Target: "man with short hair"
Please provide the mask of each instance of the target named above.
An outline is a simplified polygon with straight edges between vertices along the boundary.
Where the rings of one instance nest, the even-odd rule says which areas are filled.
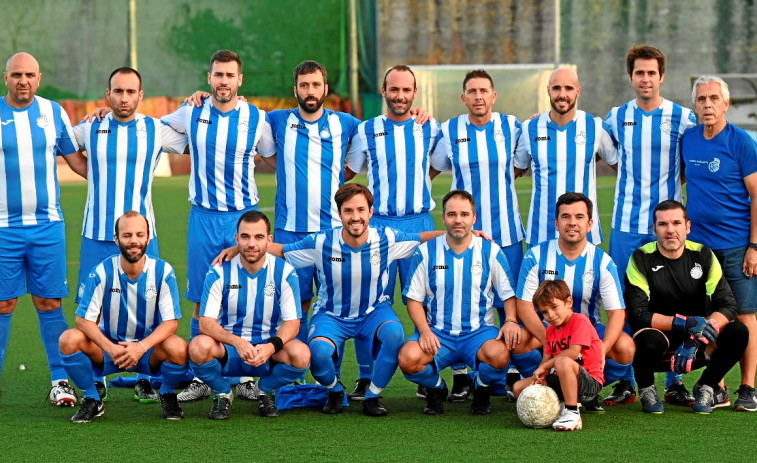
[[[430,212],[435,206],[431,191],[431,180],[429,176],[429,158],[435,147],[439,126],[433,118],[421,125],[410,112],[417,93],[415,76],[411,68],[405,65],[397,65],[386,71],[381,89],[387,108],[386,113],[361,123],[352,141],[346,163],[350,170],[357,172],[367,163],[368,188],[374,196],[375,204],[371,225],[378,228],[388,227],[407,232],[431,231],[436,228]],[[404,287],[408,277],[409,259],[402,259],[390,267],[387,294],[393,301],[397,273],[399,273],[400,287]],[[370,383],[370,376],[361,377],[356,382],[355,391],[348,396],[350,400],[362,400]],[[365,369],[361,366],[360,371],[362,376]],[[364,347],[357,344],[356,349]]]
[[[418,331],[404,345],[399,354],[399,364],[407,379],[428,388],[423,414],[435,415],[442,414],[448,388],[438,373],[448,366],[459,363],[466,364],[476,370],[470,414],[487,416],[492,410],[490,403],[491,383],[504,379],[511,349],[505,344],[504,329],[498,330],[494,324],[493,300],[495,292],[505,304],[505,310],[513,318],[516,312],[509,267],[503,252],[497,244],[472,235],[472,226],[476,222],[475,203],[472,195],[464,190],[453,190],[443,197],[443,220],[447,233],[421,245],[411,259],[411,276],[402,292],[407,298],[408,312]],[[519,351],[525,352],[526,345],[522,344]]]
[[[642,245],[655,240],[652,212],[658,203],[667,199],[682,200],[682,173],[680,155],[680,143],[682,134],[696,122],[694,112],[662,97],[659,90],[665,79],[666,57],[659,49],[646,45],[636,45],[629,50],[626,57],[626,68],[629,81],[636,95],[635,99],[612,109],[605,118],[618,147],[618,172],[609,248],[609,253],[623,274],[633,252]],[[673,404],[692,405],[693,397],[683,384],[681,375],[667,373],[665,385],[665,400]]]
[[[65,369],[75,383],[83,392],[84,397],[81,408],[70,420],[75,423],[89,422],[104,413],[103,400],[93,378],[121,371],[140,372],[150,376],[159,372],[164,376],[159,396],[164,418],[177,421],[184,417],[174,390],[187,372],[187,342],[175,334],[181,317],[178,288],[174,270],[166,261],[145,255],[150,236],[148,219],[135,211],[129,211],[115,221],[115,240],[121,254],[106,258],[89,273],[76,315],[76,328],[65,331],[60,337],[59,343]]]
[[[648,243],[633,253],[626,275],[626,298],[636,349],[633,364],[643,411],[647,413],[660,414],[665,410],[654,385],[654,372],[673,370],[681,374],[706,366],[694,389],[693,412],[708,415],[717,404],[714,399],[718,384],[743,355],[749,340],[749,331],[744,324],[736,320],[738,309],[718,260],[708,247],[686,239],[691,227],[686,208],[675,200],[665,200],[656,206],[653,216],[657,241]]]
[[[19,297],[29,292],[38,316],[41,336],[51,374],[52,386],[47,399],[57,406],[74,406],[76,399],[75,393],[68,383],[58,348],[58,338],[67,329],[61,299],[68,296],[66,260],[65,226],[60,204],[60,194],[57,173],[57,156],[62,156],[75,172],[86,177],[86,159],[78,152],[68,116],[60,105],[36,95],[42,77],[37,60],[29,53],[19,52],[8,58],[3,78],[9,93],[0,99],[0,198],[0,299],[0,373],[3,366],[10,333],[11,319]]]
[[[268,246],[272,241],[269,219],[260,211],[246,211],[238,220],[236,236],[238,255],[229,261],[222,262],[210,269],[206,276],[200,315],[200,334],[192,339],[189,349],[191,366],[196,375],[213,390],[213,406],[208,417],[217,420],[229,419],[233,396],[229,382],[224,376],[260,377],[257,385],[261,392],[258,398],[258,414],[264,417],[278,417],[279,413],[275,403],[275,390],[294,381],[306,372],[310,359],[310,353],[306,345],[295,338],[299,329],[300,309],[298,279],[293,267],[280,258],[268,253]]]
[[[557,230],[552,226],[557,198],[565,192],[579,192],[585,194],[595,206],[591,214],[594,218],[588,241],[598,246],[603,240],[596,202],[596,162],[598,157],[616,169],[617,152],[606,126],[601,119],[576,108],[581,89],[576,71],[562,66],[551,73],[547,87],[551,110],[524,122],[514,158],[516,176],[522,175],[531,167],[533,174],[533,181],[526,241],[530,247],[557,237]]]
[[[626,312],[616,265],[608,255],[588,240],[587,236],[593,224],[591,200],[585,194],[570,192],[561,195],[556,202],[554,223],[558,233],[558,238],[544,242],[528,250],[521,267],[517,293],[518,301],[518,315],[529,332],[543,343],[546,329],[534,310],[532,298],[540,283],[548,279],[563,279],[571,289],[574,311],[586,315],[594,326],[602,340],[603,354],[606,358],[604,373],[605,385],[618,381],[612,394],[606,398],[605,403],[615,405],[634,402],[636,398],[632,368],[634,353],[634,344],[629,335],[623,332],[626,319]],[[598,396],[592,400],[583,403],[586,412],[603,412]],[[517,323],[507,323],[505,336],[522,336]],[[603,325],[600,309],[600,301],[607,316],[607,325]]]
[[[136,112],[143,96],[141,75],[131,67],[119,67],[111,73],[105,93],[111,112],[99,120],[83,121],[73,128],[79,149],[87,153],[87,176],[89,184],[83,222],[76,301],[80,302],[88,275],[94,267],[107,257],[118,253],[119,249],[114,240],[113,223],[127,211],[135,210],[147,218],[151,234],[145,254],[159,258],[159,249],[151,194],[154,172],[162,152],[183,153],[186,143],[185,137],[157,120]],[[142,403],[158,403],[158,395],[153,389],[147,376],[139,374],[133,397]],[[97,385],[106,388],[104,382]]]
[[[264,111],[239,99],[237,91],[243,82],[242,61],[234,51],[220,50],[211,56],[207,77],[212,95],[199,106],[183,105],[173,113],[163,117],[162,121],[187,137],[191,159],[191,168],[189,186],[191,208],[187,232],[187,281],[186,298],[194,303],[194,313],[190,326],[190,337],[199,334],[199,310],[205,275],[211,262],[219,252],[235,243],[233,230],[238,219],[245,211],[257,209],[259,197],[254,175],[256,153],[266,158],[276,152],[268,119]],[[181,401],[196,400],[210,395],[209,387],[194,380],[179,396]]]
[[[729,87],[720,77],[703,75],[693,84],[692,99],[701,124],[687,131],[682,137],[681,146],[687,181],[688,206],[692,221],[691,238],[711,248],[720,262],[726,279],[735,297],[739,310],[738,319],[749,329],[749,343],[741,363],[741,382],[734,408],[738,411],[757,411],[757,394],[754,387],[757,370],[757,270],[757,145],[747,132],[726,121],[726,114],[730,105]]]

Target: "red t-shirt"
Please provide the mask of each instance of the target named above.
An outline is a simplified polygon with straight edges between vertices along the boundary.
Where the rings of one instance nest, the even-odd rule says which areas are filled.
[[[586,315],[574,312],[567,324],[559,328],[549,324],[546,331],[546,344],[543,351],[555,357],[572,345],[578,345],[582,346],[580,357],[583,361],[583,366],[591,376],[597,380],[600,384],[604,384],[603,365],[603,346],[597,332]]]

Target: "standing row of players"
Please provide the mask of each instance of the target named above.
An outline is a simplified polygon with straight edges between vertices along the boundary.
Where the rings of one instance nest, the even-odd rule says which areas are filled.
[[[219,230],[231,230],[241,211],[254,207],[258,199],[252,174],[254,151],[264,155],[277,151],[277,214],[275,222],[277,241],[288,231],[306,234],[338,225],[331,193],[361,164],[351,165],[349,159],[368,158],[369,186],[376,195],[377,214],[396,227],[413,219],[424,220],[432,206],[427,179],[445,168],[453,168],[453,187],[471,191],[477,199],[477,222],[504,250],[511,268],[517,268],[523,252],[523,232],[515,199],[513,159],[517,168],[529,168],[528,153],[536,177],[529,232],[528,244],[535,244],[550,233],[549,219],[538,226],[537,211],[550,210],[560,192],[574,189],[595,197],[593,176],[595,155],[602,152],[611,163],[615,154],[620,170],[611,242],[611,255],[619,242],[651,239],[650,211],[657,200],[680,195],[679,137],[694,122],[691,112],[659,97],[659,85],[664,77],[664,57],[652,47],[636,47],[629,52],[629,76],[638,98],[611,113],[609,120],[617,151],[600,151],[607,146],[605,130],[596,130],[597,118],[587,117],[574,107],[580,91],[576,74],[563,68],[552,74],[548,88],[553,109],[521,127],[515,118],[490,112],[496,96],[490,76],[479,70],[466,75],[462,99],[470,113],[442,124],[439,142],[433,134],[435,123],[416,124],[408,113],[417,90],[411,70],[398,65],[387,73],[382,90],[388,104],[388,114],[359,125],[353,117],[321,108],[327,90],[325,69],[313,62],[305,62],[295,70],[295,90],[301,107],[266,115],[237,100],[236,91],[241,82],[241,61],[231,52],[220,52],[212,57],[209,75],[212,97],[197,107],[185,106],[165,119],[189,141],[193,168],[190,180],[189,262],[205,262],[233,240],[227,236],[221,244]],[[142,86],[114,85],[113,79],[140,77],[127,69],[112,75],[108,95],[114,111],[103,126],[91,131],[90,140],[116,132],[116,126],[135,120],[156,121],[135,114]],[[32,97],[40,78],[38,67],[29,55],[19,54],[8,60],[6,76],[11,101],[16,96],[35,108],[42,99]],[[99,197],[114,198],[113,192],[122,187],[128,193],[126,201],[116,200],[116,205],[133,204],[120,210],[137,209],[134,198],[149,191],[150,168],[136,169],[138,180],[147,184],[146,189],[127,188],[137,180],[110,187],[90,183],[90,192],[99,191]],[[190,266],[187,298],[199,302],[204,272],[201,266]],[[154,148],[162,146],[147,128],[132,128],[135,140]],[[744,386],[753,385],[754,368],[748,360],[742,379]],[[9,66],[18,62],[28,67],[29,57],[36,72],[16,71]],[[106,150],[107,142],[87,148],[91,167],[94,152]],[[302,284],[303,291],[302,300],[312,298],[312,284]],[[754,251],[744,244],[741,254],[752,262]],[[35,277],[30,275],[29,291],[36,294]],[[52,372],[58,390],[66,384]],[[12,313],[15,297],[2,309]],[[42,320],[45,307],[34,298]],[[621,246],[629,256],[636,244]],[[200,328],[193,318],[193,338]],[[96,176],[107,164],[103,163],[89,178]],[[346,154],[351,139],[354,157]],[[373,365],[372,359],[358,361],[362,365]],[[75,164],[76,153],[65,156]],[[412,230],[432,229],[414,224]],[[396,206],[395,198],[409,198]],[[641,132],[654,126],[648,137]],[[110,225],[117,212],[110,210]],[[430,155],[431,176],[426,175]],[[53,323],[59,328],[62,316]],[[107,221],[107,213],[97,223]]]

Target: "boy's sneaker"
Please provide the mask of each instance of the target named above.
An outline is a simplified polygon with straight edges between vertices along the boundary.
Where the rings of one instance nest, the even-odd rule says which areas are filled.
[[[426,395],[426,403],[423,410],[423,414],[430,415],[439,415],[444,413],[444,402],[447,398],[448,392],[447,386],[443,382],[442,388],[428,388]]]
[[[712,413],[713,409],[712,405],[713,403],[714,392],[711,386],[704,384],[696,383],[693,390],[695,399],[692,408],[692,412],[700,414],[708,414]]]
[[[225,420],[230,418],[230,409],[233,398],[233,396],[230,391],[229,393],[213,394],[212,401],[213,406],[209,414],[209,418],[215,420]]]
[[[605,413],[605,409],[600,405],[600,396],[598,395],[592,399],[581,403],[584,412],[589,413]],[[634,395],[635,397],[635,392]]]
[[[515,382],[521,379],[520,373],[516,372],[511,372],[506,375],[505,397],[505,401],[513,403],[517,402],[517,399],[514,394],[514,390],[513,390]]]
[[[692,406],[694,402],[694,397],[687,389],[683,383],[676,382],[665,389],[665,393],[664,395],[665,401],[674,405],[687,406]]]
[[[612,393],[604,399],[604,404],[611,405],[618,405],[635,402],[637,398],[637,395],[630,381],[626,380],[619,380],[616,384]]]
[[[258,386],[254,380],[248,380],[240,383],[236,385],[236,396],[245,400],[252,401],[256,401],[262,394]]]
[[[451,403],[461,403],[466,402],[471,393],[471,382],[467,373],[459,373],[453,375],[453,385],[447,400]]]
[[[490,403],[491,390],[490,387],[484,387],[479,385],[478,387],[474,388],[473,395],[473,399],[470,408],[470,414],[475,415],[489,415],[492,411],[492,407]]]
[[[173,393],[168,393],[164,394],[159,394],[159,401],[162,408],[164,418],[168,420],[180,420],[184,418],[184,413],[178,402],[177,394]]]
[[[582,429],[582,419],[580,413],[577,411],[569,410],[565,407],[559,416],[552,425],[553,429],[557,431],[573,431]]]
[[[379,397],[370,397],[372,398],[367,398],[363,401],[362,408],[363,413],[369,416],[376,417],[382,417],[387,415],[388,413],[387,409],[384,407]]]
[[[258,404],[259,402],[258,410],[259,416],[264,417],[276,417],[280,416],[279,410],[277,408],[275,404],[275,392],[271,391],[273,392],[267,393],[261,393],[258,397]]]
[[[153,388],[149,381],[149,380],[143,378],[138,380],[135,385],[134,390],[134,399],[144,404],[157,403],[159,399],[157,392]]]
[[[420,399],[426,399],[429,389],[428,387],[423,385],[419,384],[416,391],[416,397]]]
[[[344,389],[339,391],[332,391],[328,392],[327,402],[321,411],[325,414],[333,415],[342,413],[343,411]]]
[[[639,390],[639,395],[642,406],[642,410],[644,413],[657,414],[662,414],[664,411],[664,405],[659,396],[655,385],[652,385]]]
[[[734,411],[747,411],[752,412],[757,411],[757,395],[754,387],[749,386],[742,384],[737,391],[737,399],[734,406]]]
[[[86,423],[90,422],[95,418],[104,415],[104,405],[102,401],[99,401],[92,398],[84,398],[83,402],[79,410],[70,420],[74,423]]]
[[[726,407],[730,406],[731,402],[729,395],[729,390],[727,387],[722,389],[719,385],[715,388],[713,388],[714,392],[713,401],[713,408],[719,408]]]
[[[62,380],[52,386],[50,392],[49,390],[48,399],[51,404],[61,407],[73,407],[77,402],[76,392],[74,390],[66,380]]]
[[[106,385],[104,382],[96,381],[95,386],[97,390],[101,402],[104,402],[108,400],[108,390]],[[83,402],[83,397],[82,400]]]
[[[193,379],[191,383],[181,392],[177,396],[179,402],[190,402],[207,398],[212,394],[208,385],[198,379]]]
[[[365,395],[371,383],[371,379],[367,378],[361,378],[355,381],[355,387],[352,393],[348,394],[348,401],[362,401],[365,399]]]

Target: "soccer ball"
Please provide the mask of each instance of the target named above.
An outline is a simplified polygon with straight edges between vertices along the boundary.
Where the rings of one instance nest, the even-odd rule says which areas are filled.
[[[557,419],[561,409],[560,401],[555,391],[551,388],[545,385],[537,384],[533,384],[522,391],[517,400],[516,406],[518,416],[522,423],[528,427],[535,428],[545,428],[551,426],[553,422]]]

